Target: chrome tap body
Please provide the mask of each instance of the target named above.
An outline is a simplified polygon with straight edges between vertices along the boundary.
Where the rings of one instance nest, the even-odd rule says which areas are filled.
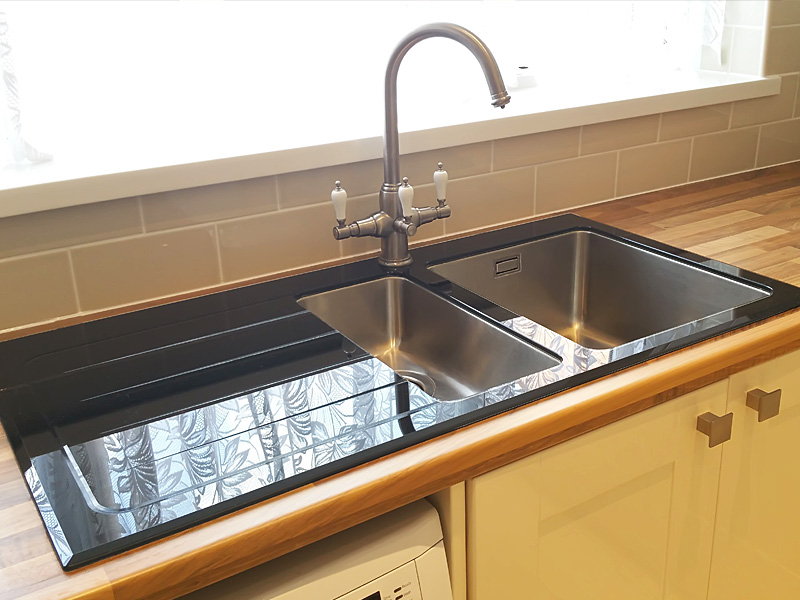
[[[491,93],[492,105],[503,108],[510,100],[496,62],[490,51],[480,39],[465,28],[449,23],[434,23],[417,28],[401,40],[390,57],[385,76],[385,123],[383,156],[384,162],[384,181],[379,194],[380,212],[352,224],[334,228],[334,238],[339,239],[367,235],[381,238],[381,253],[378,262],[387,267],[400,267],[412,263],[408,247],[408,236],[413,235],[420,225],[441,218],[450,217],[451,211],[444,198],[438,199],[439,207],[414,208],[411,217],[403,217],[398,192],[402,184],[399,163],[399,141],[397,119],[397,78],[401,62],[410,48],[422,40],[433,37],[445,37],[460,43],[471,51],[481,66]]]

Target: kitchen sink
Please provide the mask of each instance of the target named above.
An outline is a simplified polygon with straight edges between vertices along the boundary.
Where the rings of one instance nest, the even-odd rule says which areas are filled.
[[[692,324],[705,320],[716,322],[731,321],[733,309],[770,296],[771,291],[767,288],[686,262],[669,255],[595,231],[576,230],[431,266],[432,271],[475,294],[533,321],[587,348],[596,349],[614,348],[629,342]]]
[[[304,297],[297,301],[305,308],[405,378],[420,386],[427,394],[439,400],[450,401],[470,397],[494,387],[558,365],[560,361],[548,352],[481,318],[411,281],[402,277],[391,276]]]

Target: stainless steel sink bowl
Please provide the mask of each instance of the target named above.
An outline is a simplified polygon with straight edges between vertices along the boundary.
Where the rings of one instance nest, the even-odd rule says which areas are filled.
[[[530,374],[556,366],[560,361],[545,351],[414,283],[402,277],[392,276],[300,298],[298,303],[398,373],[421,387],[434,398],[445,401],[462,399]]]
[[[606,349],[703,320],[730,320],[732,315],[719,314],[771,295],[766,289],[677,260],[667,255],[593,231],[577,230],[444,263],[429,268],[438,275],[513,312],[526,317],[585,347],[596,349]]]

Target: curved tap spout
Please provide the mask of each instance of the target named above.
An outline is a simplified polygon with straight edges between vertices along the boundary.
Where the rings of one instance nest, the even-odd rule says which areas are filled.
[[[421,40],[431,37],[444,37],[452,39],[467,47],[480,63],[492,95],[491,99],[494,106],[503,108],[510,100],[494,57],[482,41],[471,32],[457,25],[446,23],[435,23],[415,29],[401,41],[392,54],[386,72],[385,87],[384,181],[379,193],[379,212],[349,225],[344,220],[346,195],[338,181],[331,197],[335,204],[338,224],[332,232],[337,240],[352,237],[374,236],[381,239],[381,253],[378,260],[383,267],[391,269],[404,268],[412,262],[408,244],[408,237],[414,234],[419,226],[438,219],[448,218],[452,213],[447,205],[444,190],[447,176],[440,163],[434,178],[437,189],[437,207],[413,208],[413,188],[406,183],[402,188],[400,182],[396,92],[398,71],[403,58],[411,47]]]
[[[423,39],[434,37],[444,37],[457,41],[470,50],[480,64],[491,92],[492,105],[503,108],[510,100],[496,62],[491,52],[481,40],[470,31],[457,25],[448,23],[434,23],[417,28],[400,41],[392,54],[387,67],[385,82],[385,123],[384,146],[384,185],[396,186],[400,184],[399,161],[399,148],[397,118],[397,76],[402,60],[410,48]]]

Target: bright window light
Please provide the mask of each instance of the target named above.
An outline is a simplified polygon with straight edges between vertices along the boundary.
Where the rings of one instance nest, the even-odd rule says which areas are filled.
[[[130,151],[158,156],[176,144],[194,149],[197,157],[229,146],[231,153],[258,152],[265,139],[277,148],[381,135],[383,123],[383,77],[388,56],[401,37],[421,24],[445,20],[465,26],[481,37],[495,55],[510,89],[514,89],[518,67],[526,66],[540,88],[570,88],[619,85],[636,78],[658,77],[698,68],[707,2],[682,0],[592,1],[468,2],[0,2],[9,22],[8,36],[17,75],[25,140],[58,158]],[[467,50],[447,39],[424,40],[403,60],[398,87],[401,131],[407,115],[422,113],[433,122],[452,122],[457,107],[481,103],[477,117],[492,111],[480,67]]]

